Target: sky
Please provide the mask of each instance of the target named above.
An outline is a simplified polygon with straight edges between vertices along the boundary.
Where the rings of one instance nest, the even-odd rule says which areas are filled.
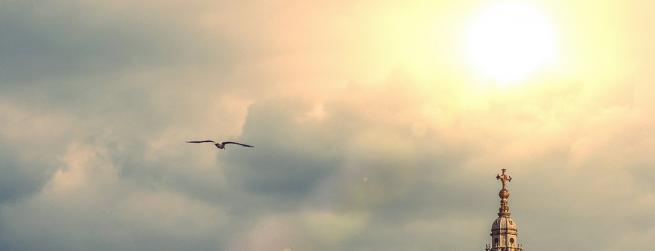
[[[494,52],[493,43],[469,34],[490,11],[507,0],[420,1],[168,0],[59,0],[0,1],[0,249],[9,251],[156,250],[296,251],[367,250],[482,250],[489,241],[490,225],[497,216],[499,182],[494,178],[502,167],[512,176],[510,206],[519,227],[519,240],[527,250],[651,250],[655,236],[655,112],[655,31],[652,14],[655,2],[570,0],[517,1],[542,14],[543,25],[526,27],[537,34],[547,34],[548,47],[520,47],[527,57],[548,48],[548,58],[518,78],[488,75],[471,58],[471,44]],[[257,146],[253,149],[230,147],[222,152],[210,145],[189,145],[186,140],[209,139],[240,141]],[[525,64],[503,46],[504,53],[481,60],[494,67],[510,61],[504,72]],[[533,28],[546,25],[549,33]]]

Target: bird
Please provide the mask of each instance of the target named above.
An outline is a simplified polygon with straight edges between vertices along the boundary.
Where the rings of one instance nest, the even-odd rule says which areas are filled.
[[[217,148],[221,149],[225,149],[226,145],[231,144],[239,145],[245,147],[249,147],[251,148],[255,146],[240,143],[236,142],[228,141],[221,142],[219,143],[215,141],[211,140],[201,140],[199,141],[187,141],[187,143],[213,143]]]

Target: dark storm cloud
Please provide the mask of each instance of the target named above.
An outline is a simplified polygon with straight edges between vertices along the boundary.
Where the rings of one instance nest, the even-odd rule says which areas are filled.
[[[0,178],[0,203],[10,200],[15,200],[38,191],[41,186],[46,182],[49,177],[49,172],[55,170],[55,166],[41,166],[48,164],[44,163],[38,163],[22,160],[18,157],[15,148],[4,144],[0,144],[0,171],[3,175]],[[37,166],[29,169],[23,167],[28,165]]]
[[[5,3],[0,11],[2,39],[0,47],[2,81],[5,88],[8,82],[31,83],[39,83],[45,85],[54,85],[62,78],[74,79],[86,75],[92,75],[104,72],[108,68],[113,69],[130,67],[133,60],[142,60],[155,55],[147,35],[129,26],[107,23],[101,24],[91,18],[84,18],[83,10],[64,2],[58,3],[44,1],[38,3],[33,1]]]
[[[240,149],[236,147],[228,150],[235,152],[226,159],[226,172],[236,184],[256,193],[269,194],[276,196],[289,196],[298,195],[304,197],[313,193],[318,183],[337,172],[340,164],[339,151],[340,135],[334,135],[328,138],[324,133],[325,128],[300,123],[296,120],[310,111],[311,105],[300,100],[271,100],[256,103],[250,106],[244,128],[242,140],[256,144],[256,149]]]
[[[81,94],[111,90],[108,86],[117,85],[129,74],[179,66],[191,67],[212,64],[218,72],[223,72],[233,60],[236,46],[227,38],[219,36],[203,36],[192,32],[193,28],[186,22],[167,22],[167,17],[160,16],[158,7],[148,10],[139,8],[136,4],[122,8],[111,8],[112,4],[100,4],[96,6],[82,2],[70,1],[3,1],[0,10],[0,86],[5,92],[19,90],[26,92],[40,91],[49,93],[40,98],[52,98],[69,99]],[[92,96],[100,96],[99,92]]]

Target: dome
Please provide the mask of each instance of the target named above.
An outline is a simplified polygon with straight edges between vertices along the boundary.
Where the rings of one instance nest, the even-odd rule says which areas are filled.
[[[492,234],[506,234],[504,233],[512,234],[516,234],[518,230],[518,227],[516,223],[512,218],[508,217],[503,217],[501,216],[496,219],[493,223],[491,228],[492,232]]]

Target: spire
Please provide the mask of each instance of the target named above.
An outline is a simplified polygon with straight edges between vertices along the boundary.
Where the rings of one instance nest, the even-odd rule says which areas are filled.
[[[508,199],[510,195],[509,191],[507,190],[508,184],[512,180],[511,176],[507,175],[506,173],[506,169],[501,169],[502,173],[497,175],[496,178],[498,180],[502,183],[502,188],[499,193],[500,200],[500,204],[498,216],[510,216],[510,213]]]
[[[488,244],[485,249],[487,251],[523,251],[522,245],[518,243],[518,228],[516,223],[510,216],[510,212],[508,200],[510,195],[508,188],[508,183],[513,179],[506,173],[507,169],[501,169],[502,173],[497,175],[496,179],[500,181],[502,185],[502,187],[499,193],[500,201],[500,205],[498,213],[498,218],[492,223],[491,232],[491,244]]]

